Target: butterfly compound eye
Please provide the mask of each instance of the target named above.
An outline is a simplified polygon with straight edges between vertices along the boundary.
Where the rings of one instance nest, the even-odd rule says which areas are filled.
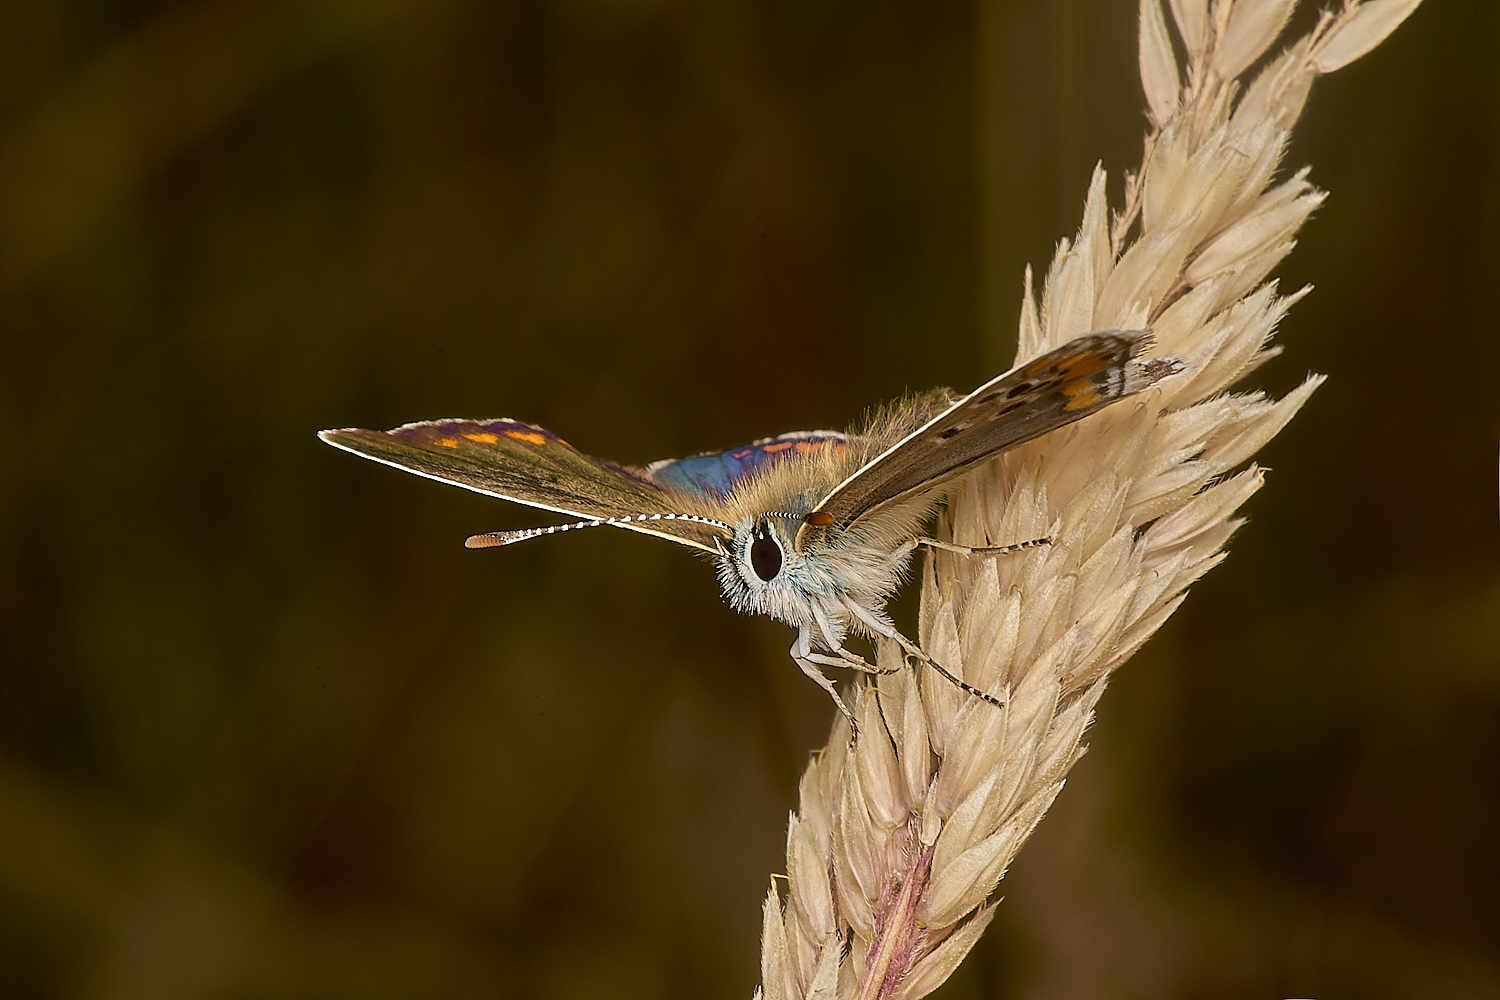
[[[775,578],[781,569],[783,560],[780,546],[769,533],[762,534],[758,531],[750,549],[750,560],[752,567],[759,578],[768,582]]]

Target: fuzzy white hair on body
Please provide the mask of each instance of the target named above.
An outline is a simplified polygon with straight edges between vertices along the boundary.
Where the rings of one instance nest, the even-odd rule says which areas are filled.
[[[938,506],[957,485],[956,480],[881,507],[849,524],[806,532],[807,518],[832,490],[955,401],[949,390],[938,389],[876,409],[861,430],[849,432],[846,449],[825,449],[798,462],[772,462],[737,487],[726,499],[733,536],[718,546],[717,575],[728,604],[740,613],[765,615],[799,630],[789,653],[804,673],[828,692],[856,735],[858,722],[821,667],[843,667],[870,674],[890,673],[892,668],[879,668],[843,646],[849,634],[893,640],[912,656],[964,690],[998,706],[1000,700],[965,683],[934,661],[897,629],[885,611],[886,601],[904,580],[916,547],[927,544],[962,552],[1009,552],[1043,543],[1044,539],[991,549],[972,549],[922,537]]]

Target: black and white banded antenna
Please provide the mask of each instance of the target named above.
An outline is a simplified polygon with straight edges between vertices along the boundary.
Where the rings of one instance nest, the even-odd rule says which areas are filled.
[[[718,520],[696,515],[667,513],[655,513],[585,520],[572,523],[527,529],[498,531],[471,536],[465,540],[465,548],[476,549],[504,546],[537,537],[584,528],[664,520],[688,521],[710,525],[732,534],[733,527]]]

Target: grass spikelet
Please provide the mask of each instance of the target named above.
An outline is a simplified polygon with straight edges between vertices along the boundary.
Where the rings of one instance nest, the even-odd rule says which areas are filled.
[[[1019,360],[1028,359],[1091,329],[1153,327],[1161,351],[1183,357],[1190,371],[1146,393],[1003,455],[970,477],[942,515],[939,530],[960,543],[986,545],[1050,536],[1054,543],[997,559],[933,553],[923,572],[918,638],[925,649],[960,677],[1004,698],[999,710],[933,677],[898,669],[852,691],[862,736],[854,746],[842,717],[807,770],[788,833],[789,888],[784,900],[773,885],[764,907],[762,986],[766,998],[918,998],[941,986],[994,915],[990,894],[1061,789],[1108,677],[1176,610],[1190,585],[1221,560],[1241,507],[1265,480],[1252,455],[1290,421],[1322,379],[1314,376],[1281,400],[1230,388],[1277,351],[1270,341],[1277,323],[1302,292],[1284,296],[1265,278],[1294,245],[1297,231],[1324,199],[1302,170],[1272,182],[1312,80],[1369,52],[1415,9],[1419,0],[1351,0],[1268,59],[1294,5],[1292,0],[1170,0],[1170,14],[1187,60],[1179,71],[1162,0],[1140,0],[1140,67],[1150,116],[1143,161],[1127,178],[1124,205],[1108,212],[1103,170],[1094,172],[1077,238],[1060,242],[1037,299],[1027,270],[1020,316]],[[901,666],[899,650],[881,647],[880,665]],[[1241,75],[1263,65],[1247,86]]]

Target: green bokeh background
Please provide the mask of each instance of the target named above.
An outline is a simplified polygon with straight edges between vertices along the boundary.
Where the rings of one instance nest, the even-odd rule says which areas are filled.
[[[788,629],[726,610],[707,566],[653,539],[602,530],[480,554],[459,546],[468,533],[546,522],[535,513],[362,463],[317,443],[316,429],[447,416],[516,416],[555,429],[584,450],[628,463],[722,447],[786,429],[835,426],[906,388],[974,385],[1010,364],[1022,271],[1076,227],[1090,168],[1134,165],[1143,129],[1131,0],[809,1],[23,0],[0,5],[0,579],[0,997],[21,998],[747,997],[757,977],[759,910],[807,752],[823,742],[832,708],[787,658]],[[1315,370],[1331,379],[1263,458],[1274,469],[1227,561],[1115,681],[1068,789],[1007,877],[997,924],[941,995],[956,998],[1500,997],[1500,599],[1496,464],[1500,409],[1494,293],[1500,270],[1498,7],[1433,0],[1375,54],[1318,85],[1288,160],[1332,192],[1280,277],[1319,287],[1282,325],[1286,354],[1257,377],[1281,393]]]

